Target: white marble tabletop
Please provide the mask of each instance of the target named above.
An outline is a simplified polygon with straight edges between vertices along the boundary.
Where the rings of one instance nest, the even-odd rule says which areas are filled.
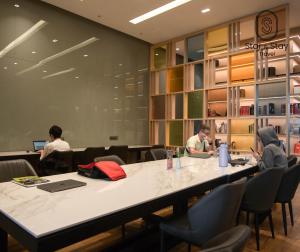
[[[76,173],[72,173],[48,177],[51,182],[67,179],[73,179],[86,182],[87,186],[54,193],[50,193],[36,188],[26,188],[15,184],[11,182],[0,183],[0,211],[37,238],[93,219],[155,199],[193,186],[222,176],[235,173],[253,166],[249,164],[241,166],[222,168],[218,167],[218,159],[213,157],[208,159],[202,159],[183,157],[181,160],[182,168],[166,170],[166,160],[132,164],[122,166],[127,174],[127,178],[114,182],[102,180],[91,179],[80,176]]]

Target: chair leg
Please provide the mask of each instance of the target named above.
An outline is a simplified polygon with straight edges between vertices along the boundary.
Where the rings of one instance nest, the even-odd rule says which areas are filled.
[[[274,229],[272,217],[272,213],[271,210],[268,216],[269,218],[269,223],[272,235],[272,238],[275,239]]]
[[[188,246],[188,252],[191,252],[191,243],[189,243]]]
[[[280,204],[282,205],[282,215],[284,230],[285,235],[287,236],[287,227],[286,212],[285,203]]]
[[[6,252],[7,250],[8,252],[8,234],[4,230],[0,228],[0,251]]]
[[[250,214],[251,213],[247,211],[246,216],[246,224],[249,225]]]
[[[239,210],[237,216],[236,221],[236,225],[239,225],[239,222],[241,210]]]
[[[292,203],[291,199],[288,203],[289,207],[289,211],[290,215],[291,225],[294,226],[294,221],[293,210]]]
[[[255,213],[255,219],[254,217],[255,221],[254,219],[255,223],[255,227],[256,239],[257,250],[259,251],[260,249],[260,243],[259,239],[260,241],[259,226],[259,215]]]
[[[166,251],[165,236],[164,231],[161,230],[160,233],[160,252],[165,252]]]
[[[126,233],[126,228],[124,223],[121,228],[122,230],[122,237],[124,240]]]

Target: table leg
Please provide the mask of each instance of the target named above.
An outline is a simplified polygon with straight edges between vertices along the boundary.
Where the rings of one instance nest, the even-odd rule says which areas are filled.
[[[5,252],[8,251],[8,236],[7,232],[0,228],[0,250],[1,252]]]

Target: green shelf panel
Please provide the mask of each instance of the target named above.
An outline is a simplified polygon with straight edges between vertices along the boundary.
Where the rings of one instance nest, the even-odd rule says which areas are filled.
[[[196,91],[194,92],[190,92],[188,95],[188,118],[202,118],[203,116],[203,91]]]
[[[163,144],[164,146],[165,142],[165,122],[161,121],[159,122],[158,137],[158,143],[156,144]]]
[[[182,146],[183,144],[183,122],[181,121],[173,121],[169,122],[169,144],[173,146]]]
[[[175,108],[175,118],[178,119],[182,119],[183,117],[183,94],[176,94],[176,99],[175,103],[176,101]]]
[[[155,69],[165,68],[167,65],[167,51],[166,46],[162,46],[154,49],[154,65]]]

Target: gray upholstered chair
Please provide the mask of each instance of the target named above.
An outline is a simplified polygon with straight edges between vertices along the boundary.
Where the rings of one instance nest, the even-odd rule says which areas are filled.
[[[125,165],[125,162],[119,157],[115,155],[112,155],[108,156],[98,157],[94,159],[95,162],[106,161],[113,161],[119,164],[120,165]],[[124,223],[122,226],[122,237],[124,238],[126,234],[126,228]]]
[[[146,160],[149,161],[159,160],[166,159],[167,157],[167,150],[163,149],[152,149],[146,153]]]
[[[296,164],[298,160],[297,157],[298,156],[292,155],[291,155],[287,157],[288,161],[288,167],[290,167]]]
[[[126,164],[121,158],[116,155],[109,155],[111,156],[96,157],[94,160],[94,162],[105,161],[113,161],[119,164],[120,165],[124,165]]]
[[[288,204],[289,208],[291,223],[293,227],[294,223],[294,220],[292,203],[292,199],[294,198],[296,191],[297,190],[300,178],[300,165],[298,164],[297,164],[293,166],[286,168],[282,177],[281,181],[277,194],[275,202],[277,203],[281,203],[282,207],[282,215],[284,231],[285,235],[287,235],[287,229],[286,210],[286,204]]]
[[[37,176],[37,174],[34,170],[33,168],[28,161],[21,159],[17,159],[19,160],[0,161],[0,182],[7,182],[13,179],[13,178],[27,176]]]
[[[115,155],[119,157],[119,158],[123,160],[123,162],[127,163],[128,159],[128,145],[116,145],[114,146],[110,146],[107,152],[109,156],[110,155]]]
[[[259,231],[260,225],[267,216],[269,219],[270,228],[272,233],[272,237],[275,238],[272,216],[272,208],[281,182],[282,176],[284,172],[284,168],[268,168],[252,178],[247,182],[245,193],[241,205],[241,210],[247,212],[247,225],[249,222],[249,214],[253,212],[254,218],[254,222],[255,228],[257,249],[258,251],[260,246],[259,242],[260,238]]]
[[[242,252],[247,242],[251,235],[251,230],[248,226],[244,225],[239,225],[220,234],[210,240],[202,246],[202,248],[201,252]]]
[[[234,226],[237,215],[243,195],[245,187],[245,181],[241,181],[239,182],[220,186],[204,197],[188,210],[187,214],[173,220],[160,224],[161,234],[161,251],[166,251],[165,236],[168,235],[178,238],[190,244],[201,246],[214,237],[230,229]]]
[[[86,164],[88,164],[94,161],[95,158],[100,157],[105,155],[105,147],[89,147],[85,149],[85,150],[82,154],[82,161]]]

